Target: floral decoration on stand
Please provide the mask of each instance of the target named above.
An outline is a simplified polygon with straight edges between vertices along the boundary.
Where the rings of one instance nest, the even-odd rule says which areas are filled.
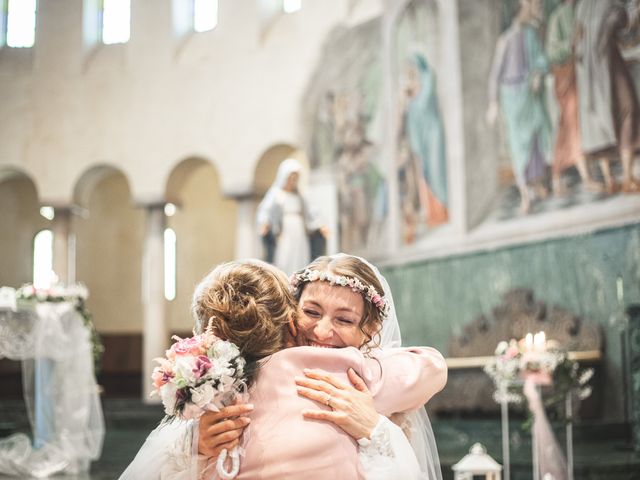
[[[16,301],[30,302],[34,301],[39,302],[64,302],[85,301],[88,297],[88,290],[86,286],[80,283],[68,285],[57,283],[47,288],[37,288],[31,284],[25,284],[16,291]]]
[[[101,339],[92,321],[92,316],[85,305],[88,297],[88,288],[83,284],[79,283],[67,285],[57,282],[46,288],[38,288],[31,284],[26,284],[16,290],[10,287],[0,287],[0,308],[7,308],[14,310],[20,307],[32,308],[35,303],[48,302],[56,303],[63,302],[69,302],[73,304],[77,312],[82,316],[85,327],[89,330],[92,344],[92,351],[94,362],[94,371],[96,376],[100,369],[102,356],[104,349]]]
[[[577,362],[569,358],[568,354],[555,340],[546,340],[544,332],[540,332],[534,335],[529,332],[524,338],[519,340],[501,341],[496,348],[494,357],[483,369],[492,379],[496,387],[494,394],[494,400],[499,403],[505,402],[519,404],[524,401],[523,388],[524,379],[532,376],[538,385],[553,385],[553,389],[550,395],[545,396],[544,405],[557,407],[562,404],[570,393],[575,393],[581,401],[590,396],[593,388],[588,384],[594,373],[592,368],[580,369]]]
[[[245,359],[241,355],[237,345],[217,337],[209,326],[203,334],[183,339],[176,336],[172,337],[177,341],[166,352],[166,358],[154,359],[159,365],[154,370],[152,376],[154,387],[152,394],[160,397],[164,406],[166,415],[165,421],[198,419],[206,411],[218,411],[246,394],[248,377]],[[222,451],[216,462],[216,469],[219,477],[223,479],[232,479],[238,475],[240,448],[236,446],[229,454],[231,461],[231,470],[226,470],[227,449]]]

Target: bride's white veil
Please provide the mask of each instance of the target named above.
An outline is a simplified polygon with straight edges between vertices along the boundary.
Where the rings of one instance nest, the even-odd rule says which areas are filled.
[[[421,478],[427,480],[442,480],[442,476],[436,442],[428,415],[424,407],[406,414],[403,427],[408,427],[411,433],[409,440],[414,451],[421,469]],[[384,319],[382,328],[378,338],[373,338],[374,348],[380,349],[397,348],[401,346],[401,334],[392,294],[390,287],[386,279],[375,266],[363,258],[341,253],[330,256],[334,258],[344,256],[355,257],[370,267],[374,272],[383,288],[384,296],[390,306],[388,316]]]

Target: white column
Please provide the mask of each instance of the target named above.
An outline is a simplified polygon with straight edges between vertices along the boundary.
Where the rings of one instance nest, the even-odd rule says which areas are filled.
[[[237,214],[235,250],[235,259],[254,258],[261,258],[261,254],[257,248],[257,237],[255,217],[255,201],[252,194],[246,195],[238,195],[233,197],[237,204]]]
[[[152,359],[163,356],[168,345],[168,331],[166,323],[164,288],[164,254],[163,247],[165,223],[164,203],[146,205],[146,219],[142,273],[143,337],[143,357],[142,400],[147,403],[156,403],[159,399],[150,399],[149,395],[152,391],[151,374],[155,365]]]
[[[465,131],[463,101],[462,65],[460,43],[460,29],[458,1],[446,0],[437,0],[439,14],[440,30],[442,37],[440,44],[442,63],[438,79],[439,90],[441,102],[440,107],[442,112],[448,112],[443,117],[446,138],[449,200],[449,218],[456,231],[461,234],[468,230],[468,207],[466,186],[467,182],[465,162]],[[473,156],[473,151],[468,153]]]
[[[55,207],[54,211],[55,215],[52,222],[53,244],[53,269],[61,282],[68,284],[75,282],[75,235],[71,230],[72,211],[70,207]]]
[[[385,227],[383,243],[384,247],[380,249],[391,257],[399,250],[401,241],[400,231],[401,221],[399,216],[400,212],[396,162],[397,148],[398,115],[397,86],[397,77],[394,66],[395,46],[393,38],[398,20],[408,1],[386,0],[384,5],[385,12],[382,18],[382,49],[383,91],[382,110],[386,111],[385,126],[382,141],[382,158],[387,159],[383,172],[387,181],[389,207],[387,221]]]

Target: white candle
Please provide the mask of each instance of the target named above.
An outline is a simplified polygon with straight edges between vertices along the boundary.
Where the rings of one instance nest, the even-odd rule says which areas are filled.
[[[622,276],[618,276],[616,280],[616,285],[617,299],[619,304],[622,304],[623,302],[624,291],[623,280]]]
[[[533,341],[533,336],[530,332],[526,334],[525,339],[525,347],[526,351],[531,351],[534,344]]]
[[[545,346],[546,340],[544,331],[539,331],[541,332],[536,333],[533,339],[533,342],[534,350],[537,351],[541,352],[545,350]]]

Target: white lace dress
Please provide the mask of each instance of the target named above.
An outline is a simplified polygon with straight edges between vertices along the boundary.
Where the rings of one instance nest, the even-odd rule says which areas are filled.
[[[194,447],[197,443],[197,423],[193,421],[177,421],[158,427],[151,433],[133,461],[120,477],[120,480],[138,480],[142,478],[149,480],[218,480],[215,469],[207,466],[207,458],[196,454]],[[402,429],[381,414],[378,423],[372,432],[371,439],[358,439],[359,448],[358,458],[365,480],[417,480],[421,478],[420,467],[413,450]]]
[[[392,480],[399,479],[416,480],[422,477],[421,470],[413,449],[403,430],[387,418],[381,415],[378,422],[371,435],[371,440],[365,439],[358,440],[359,448],[358,457],[366,480]]]

